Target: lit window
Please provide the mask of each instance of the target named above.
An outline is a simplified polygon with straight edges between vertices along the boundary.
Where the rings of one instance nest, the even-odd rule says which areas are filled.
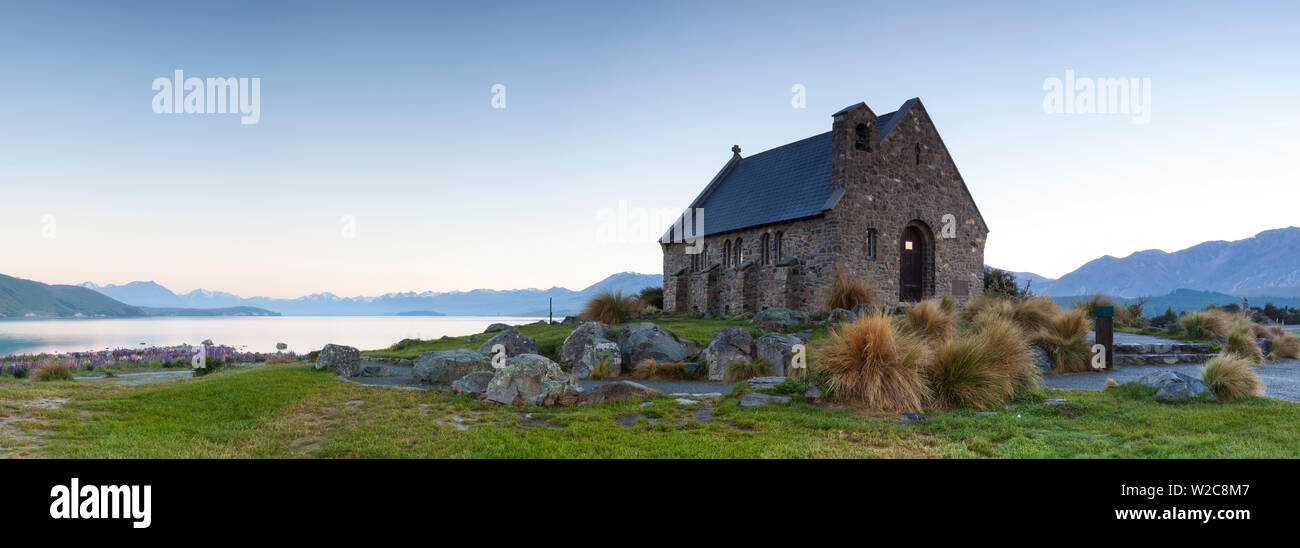
[[[913,250],[913,241],[907,240],[909,241],[905,241],[905,249],[908,250]]]

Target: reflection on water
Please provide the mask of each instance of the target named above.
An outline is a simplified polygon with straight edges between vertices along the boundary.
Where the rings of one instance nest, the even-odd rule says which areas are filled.
[[[384,348],[404,338],[434,339],[443,336],[458,336],[481,332],[492,323],[500,322],[513,325],[533,322],[543,318],[499,317],[390,317],[320,316],[282,316],[277,317],[148,318],[112,319],[0,320],[0,356],[19,353],[61,352],[96,350],[108,348],[197,344],[206,339],[248,351],[275,352],[277,343],[284,342],[293,352],[304,353],[319,349],[326,343],[344,344],[366,350]]]

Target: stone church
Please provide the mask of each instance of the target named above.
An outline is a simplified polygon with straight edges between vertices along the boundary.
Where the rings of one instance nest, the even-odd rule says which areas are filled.
[[[892,113],[877,115],[863,102],[834,113],[830,131],[745,157],[738,146],[731,147],[733,155],[662,238],[665,311],[729,316],[753,313],[768,307],[786,307],[811,313],[824,310],[836,272],[867,281],[884,307],[950,294],[961,303],[982,291],[983,255],[988,228],[922,102],[913,97]]]

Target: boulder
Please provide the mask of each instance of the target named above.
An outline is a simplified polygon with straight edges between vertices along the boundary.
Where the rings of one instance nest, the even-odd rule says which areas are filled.
[[[469,394],[478,395],[486,391],[488,385],[494,377],[496,373],[489,371],[479,371],[470,373],[451,383],[451,389],[453,393],[458,395]]]
[[[534,339],[522,336],[515,327],[508,327],[479,346],[478,352],[491,356],[494,345],[501,344],[505,347],[506,357],[540,353],[540,346]]]
[[[1273,346],[1273,340],[1266,338],[1258,338],[1256,341],[1257,345],[1260,349],[1265,357],[1269,356],[1271,354]]]
[[[622,358],[622,364],[629,369],[646,359],[653,359],[661,363],[673,363],[685,360],[687,356],[686,349],[676,336],[665,328],[648,322],[626,324],[618,333],[618,344]]]
[[[512,328],[508,325],[503,323],[493,323],[484,330],[484,333],[495,333],[503,331]]]
[[[875,313],[875,306],[871,303],[859,303],[853,307],[852,311],[856,318],[859,318],[871,315]]]
[[[1202,398],[1212,400],[1216,399],[1208,384],[1194,377],[1168,370],[1158,370],[1142,377],[1136,382],[1141,385],[1156,388],[1155,398],[1164,400],[1198,399]]]
[[[1043,375],[1051,374],[1056,367],[1048,352],[1040,347],[1030,345],[1030,354],[1031,360]]]
[[[494,372],[489,357],[479,352],[466,349],[456,349],[454,350],[424,352],[414,363],[413,376],[417,382],[432,384],[449,384],[473,372]]]
[[[541,355],[528,353],[507,358],[505,366],[497,372],[484,390],[484,400],[507,405],[542,406],[568,405],[576,402],[581,391],[578,385],[576,377],[564,373],[558,364]]]
[[[773,404],[789,403],[790,398],[786,396],[778,396],[759,393],[751,393],[743,396],[739,404],[742,407],[758,407]]]
[[[836,308],[831,311],[826,319],[826,324],[837,324],[855,320],[857,316],[851,311],[840,308]]]
[[[575,316],[567,316],[559,323],[562,325],[579,325],[579,318]]]
[[[770,307],[759,312],[750,321],[760,326],[765,331],[788,331],[805,328],[809,321],[808,316],[804,312],[778,307]]]
[[[754,389],[766,389],[773,388],[787,380],[787,377],[783,376],[766,376],[752,378],[747,381],[750,387]]]
[[[806,340],[800,336],[775,333],[768,333],[759,337],[755,344],[756,357],[766,361],[771,364],[774,370],[772,375],[781,376],[792,374],[791,367],[794,351],[794,345],[801,345],[806,344]]]
[[[327,368],[342,376],[351,377],[361,375],[362,369],[359,350],[353,347],[333,344],[326,344],[319,352],[315,367],[318,370]]]
[[[577,404],[584,405],[607,403],[639,398],[652,397],[658,394],[658,392],[638,383],[627,381],[617,381],[602,385],[590,390],[584,390],[579,394]]]
[[[738,327],[726,327],[715,334],[707,348],[701,353],[701,358],[708,364],[708,376],[710,380],[719,381],[725,380],[728,365],[734,363],[753,363],[755,348],[754,339],[745,329]]]
[[[605,363],[604,377],[616,377],[622,375],[622,360],[619,345],[611,341],[601,341],[585,349],[581,358],[575,362],[572,368],[572,373],[580,378],[589,378],[591,374],[601,362]]]
[[[820,399],[822,394],[818,387],[810,384],[808,388],[803,395],[805,399],[809,402],[816,402]]]
[[[686,353],[686,360],[696,360],[702,352],[701,346],[692,339],[678,339]]]
[[[559,356],[561,364],[569,367],[573,375],[579,378],[588,378],[599,362],[604,361],[607,365],[606,376],[619,376],[622,371],[622,354],[618,344],[609,339],[616,337],[616,333],[604,323],[591,321],[593,322],[584,322],[574,329],[561,345]]]

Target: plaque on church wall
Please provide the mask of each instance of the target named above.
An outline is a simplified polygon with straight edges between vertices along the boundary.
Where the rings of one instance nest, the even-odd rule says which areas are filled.
[[[969,295],[969,281],[965,280],[953,280],[951,283],[951,295],[958,297],[965,297]]]

